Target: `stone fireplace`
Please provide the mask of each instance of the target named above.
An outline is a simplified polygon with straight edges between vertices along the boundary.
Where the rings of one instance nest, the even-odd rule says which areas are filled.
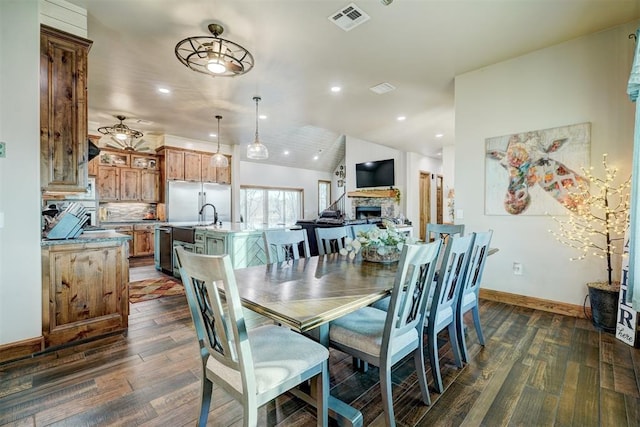
[[[382,216],[382,210],[381,206],[355,206],[355,219],[359,219],[378,218]]]
[[[397,209],[398,206],[395,201],[395,198],[384,198],[376,197],[372,198],[364,197],[354,197],[351,204],[352,206],[352,218],[359,219],[373,217],[381,217],[392,218],[396,217]]]

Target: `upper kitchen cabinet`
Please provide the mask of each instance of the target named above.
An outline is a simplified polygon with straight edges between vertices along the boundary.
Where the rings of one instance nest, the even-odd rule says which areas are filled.
[[[211,164],[211,161],[214,155],[202,154],[201,157],[202,179],[203,182],[207,182],[225,184],[231,184],[231,175],[229,166],[225,167],[216,167]],[[231,164],[231,160],[230,156],[226,156],[228,159],[229,165]]]
[[[88,171],[87,90],[87,70],[88,52],[93,42],[41,24],[40,53],[40,85],[41,185],[43,192],[62,192],[77,193],[86,191]]]
[[[230,166],[225,168],[218,168],[211,166],[211,162],[212,154],[208,153],[182,149],[165,147],[161,147],[157,151],[160,156],[160,161],[162,162],[161,171],[164,174],[163,181],[179,180],[201,182],[208,182],[224,184],[231,184],[231,170]],[[229,164],[231,164],[231,157],[227,156],[229,160]]]
[[[100,202],[114,201],[129,202],[142,202],[155,203],[159,201],[159,177],[157,157],[152,154],[135,153],[122,150],[108,150],[102,149],[99,158],[97,186]]]

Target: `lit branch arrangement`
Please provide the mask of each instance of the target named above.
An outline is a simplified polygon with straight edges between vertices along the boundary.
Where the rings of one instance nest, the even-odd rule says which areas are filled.
[[[624,234],[628,223],[630,178],[620,184],[616,185],[617,168],[610,167],[607,163],[607,154],[603,154],[604,178],[598,178],[593,175],[593,166],[589,169],[582,168],[585,177],[590,184],[590,188],[584,187],[577,193],[573,195],[577,207],[570,213],[568,219],[552,217],[560,225],[557,231],[549,230],[559,242],[578,250],[582,253],[570,260],[581,260],[591,255],[607,260],[608,286],[612,286],[612,255],[622,253]]]

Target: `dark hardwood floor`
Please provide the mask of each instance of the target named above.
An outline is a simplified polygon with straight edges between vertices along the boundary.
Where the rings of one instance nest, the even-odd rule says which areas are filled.
[[[462,369],[454,368],[449,345],[444,343],[441,348],[444,381],[447,388],[442,396],[432,391],[432,406],[421,404],[419,387],[409,358],[393,371],[393,393],[398,425],[403,426],[508,426],[640,426],[640,396],[638,390],[638,376],[640,372],[640,352],[625,345],[610,335],[597,332],[588,321],[482,300],[481,313],[487,344],[485,348],[479,347],[474,330],[469,331],[471,362]],[[127,336],[119,335],[37,356],[33,358],[0,365],[0,425],[23,426],[63,425],[74,426],[96,426],[101,425],[190,426],[195,424],[198,405],[200,366],[194,332],[184,296],[158,299],[131,305],[130,326]],[[332,393],[363,411],[365,425],[383,425],[378,370],[372,366],[367,373],[353,371],[350,357],[332,349],[330,364]],[[287,394],[261,408],[259,425],[304,426],[315,425],[314,409]],[[209,419],[210,426],[241,426],[242,422],[241,406],[216,387]]]

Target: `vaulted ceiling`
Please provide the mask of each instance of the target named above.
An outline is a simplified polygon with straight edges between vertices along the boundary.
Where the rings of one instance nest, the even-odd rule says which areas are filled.
[[[256,116],[253,96],[261,95],[260,113],[269,117],[260,121],[260,139],[271,151],[267,163],[331,171],[343,155],[344,135],[428,156],[437,156],[443,146],[454,144],[454,77],[459,74],[640,18],[640,0],[597,0],[396,0],[386,6],[379,0],[360,0],[353,3],[371,18],[347,32],[328,19],[351,2],[328,0],[69,0],[88,11],[88,38],[94,41],[89,58],[89,120],[101,126],[116,124],[117,113],[128,117],[125,123],[151,136],[167,134],[202,141],[217,142],[209,134],[216,131],[215,115],[221,115],[221,143],[246,145],[254,140]],[[186,37],[210,35],[207,25],[219,22],[225,30],[222,36],[247,48],[255,58],[255,67],[244,76],[214,78],[191,71],[176,59],[174,45]],[[369,89],[381,83],[391,84],[396,89],[380,95]],[[170,94],[158,93],[159,86],[170,89]],[[336,85],[343,89],[336,94],[329,89]]]

